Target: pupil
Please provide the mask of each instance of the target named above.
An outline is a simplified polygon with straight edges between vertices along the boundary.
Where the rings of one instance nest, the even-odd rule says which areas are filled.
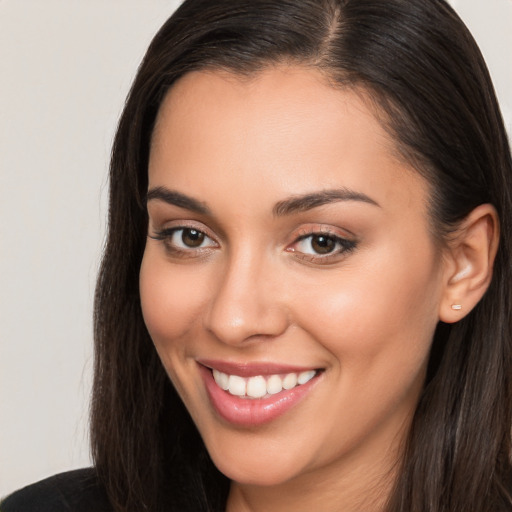
[[[315,236],[312,240],[312,246],[315,251],[320,254],[326,254],[332,252],[335,246],[335,242],[332,238],[325,236]]]
[[[193,229],[184,229],[182,235],[182,240],[184,244],[190,247],[198,247],[203,243],[205,235],[201,232],[197,230]]]

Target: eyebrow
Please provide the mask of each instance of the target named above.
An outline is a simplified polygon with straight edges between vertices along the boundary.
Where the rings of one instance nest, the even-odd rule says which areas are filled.
[[[210,212],[209,208],[203,203],[191,197],[176,191],[168,189],[160,186],[161,187],[156,187],[149,190],[146,197],[146,202],[153,200],[159,200],[169,204],[177,206],[200,214],[209,214]]]
[[[378,203],[364,193],[357,192],[347,188],[341,188],[294,196],[276,203],[273,209],[274,216],[283,216],[306,211],[328,204],[343,201],[357,201],[380,207]],[[204,203],[182,193],[160,186],[149,190],[146,198],[146,202],[153,200],[159,200],[171,205],[177,206],[200,214],[211,214],[210,210]]]
[[[273,210],[274,216],[283,216],[306,211],[312,209],[328,204],[343,201],[357,201],[380,207],[377,202],[365,194],[346,188],[326,190],[318,192],[301,195],[293,196],[285,200],[277,202]]]

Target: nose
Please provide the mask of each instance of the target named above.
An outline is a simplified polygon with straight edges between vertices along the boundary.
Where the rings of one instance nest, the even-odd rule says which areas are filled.
[[[246,342],[277,337],[287,329],[288,323],[287,309],[284,304],[279,270],[270,262],[265,263],[252,256],[232,257],[224,269],[223,274],[218,276],[209,306],[204,319],[205,328],[225,344],[236,345]]]

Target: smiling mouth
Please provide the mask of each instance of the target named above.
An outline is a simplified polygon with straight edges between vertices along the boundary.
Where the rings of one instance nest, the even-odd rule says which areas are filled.
[[[230,375],[216,369],[212,369],[213,378],[218,387],[232,395],[242,398],[253,399],[267,398],[277,394],[285,390],[289,390],[305,384],[315,377],[319,372],[319,370],[309,370],[301,372],[292,372],[285,374],[259,375],[246,378],[236,375]]]
[[[199,371],[204,383],[210,403],[217,416],[229,424],[243,428],[255,428],[275,420],[289,411],[313,393],[326,368],[314,368],[300,367],[262,362],[242,363],[207,360],[197,360]]]

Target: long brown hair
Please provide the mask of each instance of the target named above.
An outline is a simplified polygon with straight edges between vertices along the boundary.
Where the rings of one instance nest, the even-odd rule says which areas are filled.
[[[512,509],[510,493],[512,326],[512,166],[509,145],[490,77],[476,43],[454,11],[442,0],[186,0],[155,36],[138,71],[118,127],[111,158],[108,238],[97,286],[95,312],[95,374],[91,420],[92,449],[96,467],[116,511],[200,510],[223,511],[230,482],[215,469],[193,424],[166,375],[144,325],[139,300],[138,275],[145,242],[147,223],[145,199],[150,138],[159,106],[171,86],[181,75],[196,69],[225,69],[242,74],[254,73],[268,65],[284,61],[310,65],[325,72],[335,87],[358,87],[371,95],[402,154],[433,186],[430,209],[434,231],[440,241],[474,208],[483,203],[492,203],[499,213],[502,234],[491,287],[476,308],[453,327],[440,323],[434,338],[427,380],[416,411],[399,474],[387,507],[390,512],[487,512]]]

